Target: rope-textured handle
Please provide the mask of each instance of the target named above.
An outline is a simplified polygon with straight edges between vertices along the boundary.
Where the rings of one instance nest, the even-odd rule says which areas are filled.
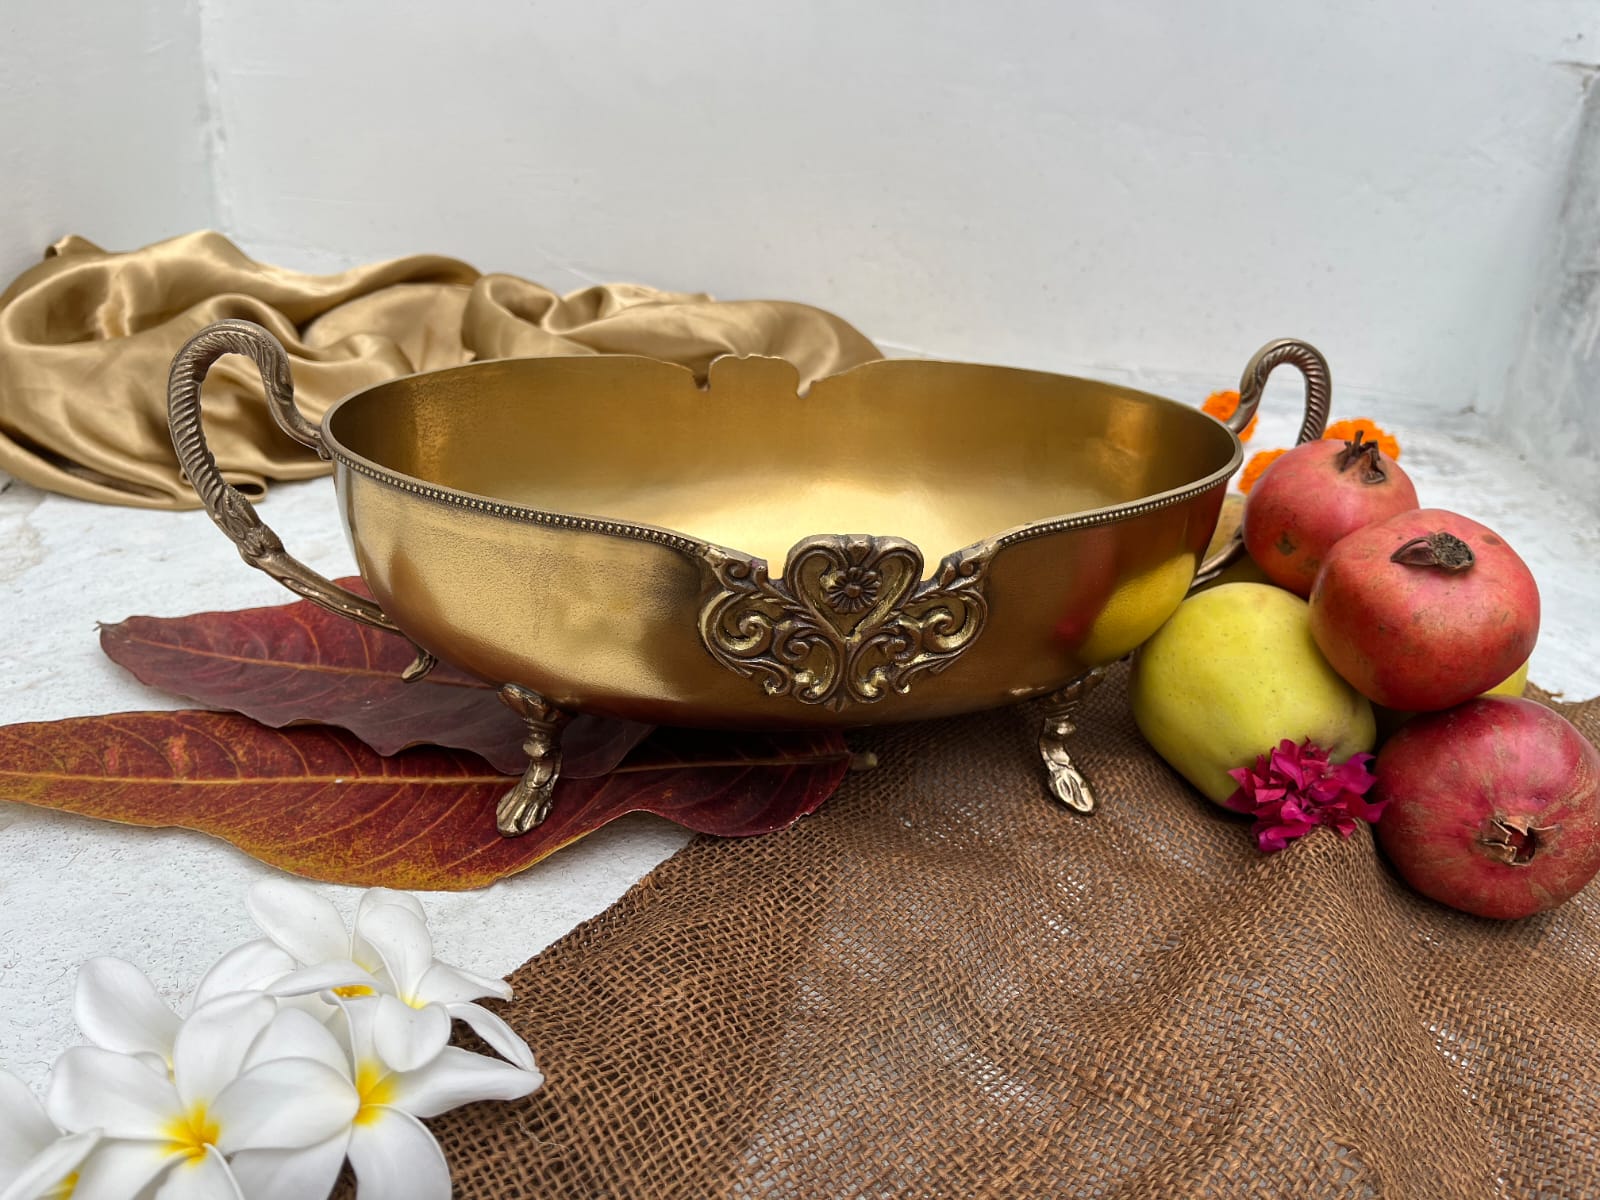
[[[1289,363],[1301,371],[1306,385],[1304,418],[1296,440],[1296,445],[1321,438],[1331,407],[1331,375],[1326,359],[1316,348],[1303,341],[1285,338],[1268,343],[1253,356],[1244,370],[1239,389],[1240,399],[1236,412],[1224,423],[1237,437],[1256,415],[1269,375],[1279,366]],[[1242,532],[1236,532],[1225,547],[1200,564],[1191,587],[1208,582],[1245,553]]]
[[[1320,438],[1325,428],[1331,405],[1331,376],[1326,359],[1316,348],[1303,341],[1285,338],[1268,343],[1254,355],[1244,370],[1239,387],[1240,401],[1236,411],[1226,424],[1236,435],[1242,432],[1256,414],[1268,377],[1278,367],[1285,364],[1293,365],[1304,375],[1306,387],[1304,419],[1295,444],[1300,444]]]
[[[287,354],[269,331],[244,320],[227,320],[210,325],[195,335],[176,354],[168,378],[168,426],[180,464],[214,523],[235,543],[244,561],[272,576],[291,591],[338,614],[396,634],[401,632],[376,603],[344,589],[290,556],[275,533],[261,519],[247,497],[224,479],[206,442],[201,419],[201,387],[210,368],[224,356],[235,353],[250,358],[259,370],[272,416],[288,435],[324,455],[319,430],[296,409]],[[418,660],[406,673],[406,678],[417,678],[433,665],[431,657],[420,651]]]

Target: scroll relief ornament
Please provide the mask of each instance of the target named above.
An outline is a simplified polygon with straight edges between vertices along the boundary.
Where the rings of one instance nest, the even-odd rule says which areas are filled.
[[[820,535],[801,540],[790,552],[781,580],[771,580],[766,564],[711,547],[705,553],[719,588],[701,609],[700,630],[705,647],[724,667],[759,681],[765,693],[840,710],[851,704],[872,704],[892,693],[907,693],[916,677],[945,670],[981,633],[989,613],[983,590],[990,551],[965,551],[944,559],[932,580],[922,582],[923,555],[914,544],[899,538],[858,535]]]

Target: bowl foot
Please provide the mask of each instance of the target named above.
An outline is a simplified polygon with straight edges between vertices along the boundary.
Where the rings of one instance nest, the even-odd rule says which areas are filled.
[[[499,691],[500,699],[526,722],[527,734],[523,747],[529,758],[529,764],[516,786],[499,801],[496,812],[497,826],[502,836],[513,837],[527,833],[543,821],[550,811],[554,786],[559,776],[561,761],[559,738],[561,729],[570,718],[570,714],[552,704],[536,692],[516,684],[506,684]]]
[[[416,653],[414,659],[403,671],[401,677],[404,682],[411,683],[420,681],[432,672],[438,664],[438,658],[431,653],[413,644]]]
[[[1073,719],[1082,701],[1103,680],[1104,668],[1095,668],[1074,680],[1045,700],[1039,747],[1046,771],[1048,788],[1054,798],[1076,812],[1087,814],[1095,811],[1097,801],[1090,783],[1072,761],[1067,748],[1069,738],[1076,730]]]

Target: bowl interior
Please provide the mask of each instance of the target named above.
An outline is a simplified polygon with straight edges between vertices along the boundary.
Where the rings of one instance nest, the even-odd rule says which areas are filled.
[[[389,381],[346,398],[330,412],[325,426],[335,452],[412,480],[528,508],[654,525],[764,557],[777,573],[794,541],[817,532],[897,535],[917,543],[930,567],[945,554],[1019,526],[1129,503],[1219,478],[1236,464],[1239,447],[1223,427],[1190,406],[1107,384],[1036,371],[921,360],[878,361],[820,381],[799,397],[795,368],[775,358],[718,359],[704,388],[686,368],[642,358],[603,357],[493,361]]]

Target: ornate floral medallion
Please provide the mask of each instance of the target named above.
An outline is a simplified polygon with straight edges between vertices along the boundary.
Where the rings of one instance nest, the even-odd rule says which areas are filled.
[[[987,546],[946,557],[931,581],[922,582],[923,557],[916,545],[899,538],[858,535],[824,535],[804,539],[791,550],[781,579],[771,580],[765,561],[745,558],[714,547],[704,552],[718,587],[701,609],[700,632],[710,654],[735,672],[758,680],[766,693],[840,710],[850,704],[873,704],[891,693],[907,693],[917,675],[944,670],[980,635],[989,612],[982,588],[991,551]]]

